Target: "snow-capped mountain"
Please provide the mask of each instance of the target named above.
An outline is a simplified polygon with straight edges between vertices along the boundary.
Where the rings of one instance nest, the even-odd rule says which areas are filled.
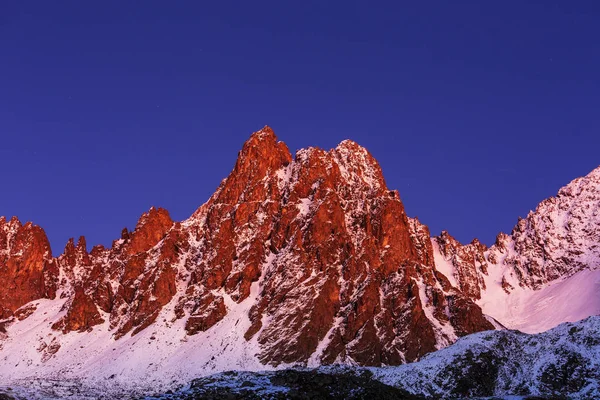
[[[556,198],[546,200],[508,235],[500,234],[495,245],[488,249],[477,241],[463,247],[446,232],[432,239],[426,225],[407,216],[397,191],[388,189],[377,161],[363,148],[348,139],[330,151],[310,147],[292,154],[267,126],[252,135],[244,145],[231,174],[224,179],[214,195],[185,221],[173,223],[167,211],[156,207],[143,214],[133,232],[125,229],[111,247],[95,246],[89,252],[84,238],[68,242],[62,254],[54,257],[43,229],[31,223],[21,224],[18,219],[0,219],[0,361],[0,377],[10,381],[32,376],[94,379],[97,385],[128,386],[134,378],[139,385],[156,388],[229,369],[260,370],[292,365],[315,366],[336,363],[371,366],[396,365],[416,360],[471,333],[507,326],[536,330],[600,312],[597,287],[599,178],[599,170],[566,186]],[[588,291],[592,299],[577,299],[568,293],[574,285]],[[549,304],[553,312],[542,311]],[[566,309],[557,314],[559,304]]]

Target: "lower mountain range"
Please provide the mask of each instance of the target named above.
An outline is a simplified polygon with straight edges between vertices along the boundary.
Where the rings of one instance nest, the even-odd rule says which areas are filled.
[[[197,378],[227,371],[265,371],[290,367],[353,366],[381,383],[402,391],[402,396],[568,395],[598,396],[598,375],[587,369],[599,359],[598,318],[555,328],[600,313],[600,168],[571,182],[519,221],[510,234],[500,233],[491,248],[477,241],[462,245],[446,231],[432,237],[426,225],[406,214],[398,192],[387,187],[379,165],[366,149],[347,139],[329,152],[318,148],[301,149],[293,156],[268,126],[252,134],[241,150],[233,170],[209,200],[184,221],[174,222],[165,209],[152,208],[141,216],[133,232],[125,228],[109,249],[100,245],[88,249],[85,238],[69,241],[60,255],[53,254],[43,228],[0,216],[0,377],[6,384],[26,386],[54,380],[123,393],[159,393]],[[274,371],[251,375],[260,381],[279,379]],[[490,373],[486,382],[477,381],[472,365]],[[561,375],[580,377],[575,384]]]

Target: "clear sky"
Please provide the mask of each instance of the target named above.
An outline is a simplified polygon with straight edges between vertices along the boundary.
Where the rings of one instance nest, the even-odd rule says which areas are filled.
[[[600,164],[600,2],[596,1],[257,1],[4,1],[0,2],[0,214],[33,221],[45,228],[56,255],[70,236],[86,235],[89,244],[110,244],[124,226],[133,229],[139,215],[153,205],[167,208],[175,220],[185,219],[210,196],[232,168],[239,150],[251,132],[269,124],[292,151],[309,146],[330,148],[349,137],[367,148],[380,161],[389,187],[399,190],[409,215],[419,217],[436,234],[445,229],[465,243],[474,237],[491,244],[499,231],[510,231],[516,220],[575,177],[584,175]]]

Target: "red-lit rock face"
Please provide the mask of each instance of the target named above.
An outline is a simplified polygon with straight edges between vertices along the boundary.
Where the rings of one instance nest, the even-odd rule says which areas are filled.
[[[53,262],[49,242],[43,229],[30,223],[23,225],[15,216],[8,222],[3,216],[0,220],[0,319],[6,318],[12,315],[14,311],[28,302],[44,297],[54,298],[56,289],[55,279],[58,272]]]
[[[70,299],[67,314],[53,328],[65,331],[78,331],[91,329],[95,325],[105,321],[99,311],[106,313],[117,338],[131,331],[137,332],[151,324],[156,318],[162,307],[170,301],[175,293],[175,270],[172,266],[176,257],[172,252],[172,247],[165,244],[159,249],[152,249],[165,238],[173,223],[166,209],[153,209],[143,214],[133,232],[124,231],[123,238],[115,242],[109,250],[97,246],[88,254],[84,238],[80,239],[76,248],[70,240],[64,251],[57,261],[68,279],[63,284],[63,291]]]
[[[21,227],[0,230],[0,249],[9,249],[0,259],[9,271],[0,277],[7,285],[19,276],[20,287],[35,287],[28,295],[15,296],[9,291],[0,291],[0,305],[9,314],[32,299],[53,296],[55,288],[66,301],[66,314],[52,326],[59,331],[87,331],[106,321],[117,339],[126,334],[135,334],[150,325],[159,317],[172,322],[183,319],[189,336],[210,329],[230,312],[230,306],[245,301],[252,303],[245,339],[260,343],[259,359],[267,364],[355,362],[366,365],[395,364],[410,361],[454,341],[460,335],[492,328],[470,298],[477,298],[469,288],[455,288],[434,267],[434,257],[428,229],[417,220],[408,218],[397,192],[388,190],[378,163],[363,147],[346,140],[330,152],[315,148],[298,151],[294,157],[268,126],[245,142],[232,173],[224,180],[213,196],[186,221],[174,224],[165,210],[153,208],[141,217],[134,231],[125,230],[111,248],[95,247],[88,253],[84,237],[68,243],[63,254],[52,260],[45,235],[31,226],[19,234]],[[7,245],[9,233],[13,244],[15,236],[30,235],[28,251],[19,251],[24,245]],[[13,226],[2,220],[0,226]]]

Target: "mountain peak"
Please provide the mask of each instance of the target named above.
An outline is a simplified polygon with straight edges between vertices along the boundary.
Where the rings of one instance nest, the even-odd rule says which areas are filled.
[[[249,144],[253,145],[261,143],[264,144],[265,143],[275,144],[278,142],[278,138],[272,128],[266,125],[261,129],[252,133],[249,139],[245,143],[244,147]]]
[[[23,225],[17,216],[12,216],[8,223],[8,224],[12,226],[16,226],[19,227]]]
[[[238,156],[238,163],[236,164],[236,168],[240,162],[249,159],[267,161],[267,163],[275,162],[276,163],[284,163],[289,164],[291,161],[291,154],[285,143],[279,141],[275,133],[269,126],[266,126],[261,129],[252,133],[249,139],[244,144]]]
[[[77,249],[79,249],[81,251],[87,252],[87,247],[85,235],[84,237],[83,235],[79,237],[77,244]]]
[[[235,203],[248,200],[249,196],[255,196],[252,192],[266,176],[270,176],[275,177],[275,172],[292,163],[292,156],[287,146],[284,142],[278,140],[273,130],[270,127],[266,126],[260,130],[254,132],[244,144],[240,152],[233,170],[229,175],[222,183],[216,195],[217,202]]]
[[[164,236],[174,223],[166,209],[153,207],[147,212],[142,214],[137,224],[135,229],[130,235],[130,241],[128,245],[128,250],[129,254],[133,254],[147,251],[158,243]]]
[[[69,254],[74,253],[75,245],[74,238],[72,237],[68,239],[64,249],[63,252],[65,254]]]
[[[387,190],[387,186],[385,182],[381,168],[376,159],[366,149],[355,142],[347,139],[342,141],[336,148],[331,151],[335,158],[342,174],[343,178],[355,186],[366,188],[377,193]]]
[[[336,147],[336,149],[346,149],[354,151],[366,151],[366,149],[365,148],[354,141],[349,139],[346,139],[342,141]]]

